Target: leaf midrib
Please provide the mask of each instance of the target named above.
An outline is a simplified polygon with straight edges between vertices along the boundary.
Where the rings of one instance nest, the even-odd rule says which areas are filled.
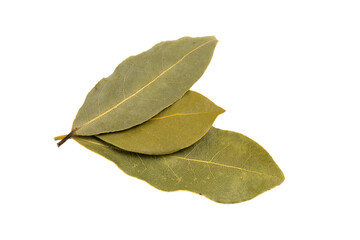
[[[187,116],[196,115],[207,114],[218,113],[215,111],[211,111],[209,112],[203,112],[187,113],[178,113],[167,115],[160,117],[155,117],[150,119],[151,121],[154,120],[158,120],[165,119],[170,117],[183,116]]]
[[[256,174],[263,175],[270,177],[278,178],[280,177],[272,175],[265,173],[256,171],[247,169],[234,166],[220,163],[211,161],[207,161],[198,159],[189,158],[176,156],[168,156],[174,158],[181,159],[185,160],[190,161],[207,164],[214,164],[212,165],[220,166],[228,168],[236,169],[238,170],[247,172]]]
[[[89,121],[85,123],[76,129],[76,131],[90,124],[100,118],[119,107],[122,104],[135,96],[146,88],[157,80],[162,76],[168,72],[192,53],[211,42],[216,41],[218,41],[216,39],[212,39],[198,46],[187,53],[181,58],[176,62],[168,68],[163,71],[156,77],[140,89],[128,97],[124,99],[120,102],[115,105],[101,114],[97,116]]]

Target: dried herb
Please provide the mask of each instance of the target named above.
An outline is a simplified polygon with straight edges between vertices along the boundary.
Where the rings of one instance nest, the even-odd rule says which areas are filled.
[[[235,203],[248,200],[284,182],[284,175],[265,149],[249,138],[238,133],[217,129],[211,126],[218,115],[225,111],[200,94],[189,90],[192,85],[202,76],[212,57],[217,41],[215,37],[190,38],[186,37],[175,41],[161,42],[146,52],[128,58],[117,67],[112,75],[99,81],[87,96],[74,121],[71,132],[67,135],[56,137],[59,146],[70,138],[92,151],[97,153],[113,162],[127,174],[138,178],[161,190],[168,191],[185,190],[197,193],[220,203]]]
[[[212,128],[202,139],[190,147],[172,154],[156,156],[146,155],[124,151],[95,137],[73,137],[76,141],[85,147],[103,156],[113,162],[127,174],[138,178],[144,180],[155,187],[161,190],[168,191],[185,190],[201,194],[216,202],[225,203],[235,203],[248,200],[282,183],[284,179],[283,174],[271,157],[260,145],[245,136],[238,133]]]
[[[193,144],[204,136],[209,130],[218,115],[225,111],[216,105],[208,99],[200,94],[189,90],[182,98],[170,106],[148,121],[135,127],[122,131],[112,133],[97,135],[97,137],[107,142],[124,150],[146,154],[156,155],[172,153],[187,147]]]
[[[191,38],[185,37],[175,41],[168,41],[159,43],[149,50],[138,55],[130,57],[125,60],[117,67],[112,75],[99,81],[93,89],[88,94],[73,123],[72,130],[58,145],[62,144],[73,135],[79,135],[86,136],[118,131],[127,129],[142,123],[149,119],[182,97],[190,88],[203,74],[211,60],[217,41],[216,37],[212,37]]]

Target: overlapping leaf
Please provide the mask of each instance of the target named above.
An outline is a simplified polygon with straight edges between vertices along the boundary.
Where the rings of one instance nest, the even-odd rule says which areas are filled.
[[[72,130],[68,135],[56,137],[59,146],[71,137],[82,145],[112,161],[121,169],[128,174],[143,180],[157,188],[166,191],[185,190],[201,194],[216,202],[225,203],[234,203],[248,200],[284,182],[284,175],[268,153],[258,144],[244,135],[211,127],[216,117],[224,111],[202,95],[188,90],[202,75],[210,62],[217,41],[215,37],[190,38],[186,37],[175,41],[161,42],[146,52],[130,57],[121,63],[110,76],[101,80],[88,94],[73,123]]]
[[[217,41],[215,37],[209,37],[193,38],[187,37],[174,41],[168,41],[159,43],[149,50],[136,56],[129,57],[116,68],[113,74],[108,77],[101,80],[88,94],[73,123],[73,134],[80,135],[93,135],[124,130],[144,122],[152,117],[182,97],[185,92],[201,77],[211,60]]]
[[[225,203],[234,203],[248,200],[282,183],[284,179],[284,175],[268,153],[262,147],[252,140],[243,135],[233,132],[212,128],[202,139],[190,147],[169,155],[156,156],[144,155],[136,153],[127,152],[105,142],[95,137],[83,137],[75,136],[74,139],[82,145],[112,161],[121,169],[126,173],[137,178],[144,180],[155,187],[162,190],[167,191],[185,190],[201,194],[216,202]]]
[[[155,155],[172,153],[187,147],[193,144],[206,134],[212,125],[218,115],[225,111],[216,105],[207,98],[196,92],[188,91],[182,98],[146,122],[130,129],[113,133],[97,135],[97,137],[113,145],[125,150],[139,153]]]

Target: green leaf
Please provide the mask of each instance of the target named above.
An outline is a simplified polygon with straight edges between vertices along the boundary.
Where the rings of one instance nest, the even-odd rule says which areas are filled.
[[[216,105],[204,96],[196,92],[188,91],[182,98],[164,110],[154,117],[144,123],[130,129],[119,132],[97,135],[97,137],[124,150],[146,154],[156,155],[173,153],[189,146],[193,144],[204,136],[209,130],[218,115],[225,111]]]
[[[161,190],[168,191],[185,190],[201,194],[216,202],[225,203],[235,203],[245,201],[251,199],[264,192],[280,184],[284,181],[284,175],[268,153],[258,144],[244,135],[233,132],[212,128],[203,138],[190,147],[169,155],[152,156],[135,153],[127,152],[109,144],[95,137],[73,137],[78,143],[112,161],[121,169],[126,173],[137,178],[144,180],[155,187]]]
[[[112,75],[99,81],[93,89],[88,94],[73,123],[72,130],[74,135],[81,135],[85,136],[124,130],[144,122],[157,114],[165,108],[169,106],[182,97],[190,88],[203,74],[211,60],[217,41],[215,37],[211,36],[209,37],[193,38],[185,37],[175,41],[168,41],[159,43],[149,50],[138,55],[130,57],[125,60],[117,67]]]

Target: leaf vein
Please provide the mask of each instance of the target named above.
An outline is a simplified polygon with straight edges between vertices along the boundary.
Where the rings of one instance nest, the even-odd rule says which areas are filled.
[[[170,117],[181,116],[199,115],[204,114],[208,114],[213,113],[215,112],[198,112],[196,113],[177,113],[173,114],[160,117],[155,117],[150,119],[151,121],[154,120],[158,120],[165,119]]]
[[[215,41],[217,40],[210,40],[198,46],[190,51],[181,58],[176,62],[168,68],[160,73],[160,74],[144,86],[134,93],[128,97],[124,99],[117,104],[112,107],[101,114],[97,116],[89,121],[85,123],[77,129],[77,130],[84,127],[93,122],[112,111],[118,107],[122,104],[130,99],[135,96],[146,88],[157,80],[162,76],[168,72],[178,64],[181,62],[188,56],[192,53],[211,42]]]
[[[242,171],[249,172],[249,173],[253,173],[261,175],[269,176],[272,177],[279,178],[279,177],[272,175],[261,172],[256,171],[247,169],[234,166],[224,164],[215,162],[211,162],[203,160],[197,159],[188,158],[176,156],[169,156],[171,157],[186,160],[201,163],[207,164],[211,164],[223,167],[235,169]]]

